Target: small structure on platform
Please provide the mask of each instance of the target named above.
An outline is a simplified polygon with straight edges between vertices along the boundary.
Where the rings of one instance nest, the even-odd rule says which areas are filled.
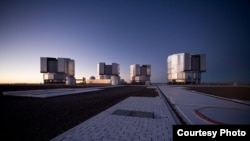
[[[91,76],[88,80],[87,78],[86,84],[93,85],[110,85],[110,79],[105,79],[99,80],[101,79],[96,79],[95,76]]]
[[[87,79],[86,82],[86,84],[91,85],[111,85],[111,79]]]
[[[40,60],[40,72],[44,74],[43,75],[44,84],[61,84],[74,85],[76,84],[76,80],[74,76],[75,74],[75,61],[69,58],[57,58],[59,59],[48,57],[41,57]]]

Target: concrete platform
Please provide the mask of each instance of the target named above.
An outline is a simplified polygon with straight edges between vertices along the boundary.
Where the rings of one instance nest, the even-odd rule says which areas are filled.
[[[168,141],[172,140],[172,125],[175,123],[170,114],[166,106],[161,97],[157,97],[153,98],[149,97],[130,97],[119,103],[88,120],[75,127],[56,137],[51,140],[54,141],[72,140],[101,141],[113,141],[111,140],[118,141],[116,140],[122,141],[127,140],[145,141],[149,140],[150,141]],[[128,116],[131,111],[140,111],[140,116]],[[154,118],[142,117],[146,115],[142,113],[154,113]],[[117,110],[123,115],[112,114]],[[124,113],[126,114],[123,114],[123,111],[129,111]]]
[[[40,98],[44,98],[60,96],[72,94],[87,93],[85,92],[99,91],[105,89],[103,88],[108,88],[119,87],[123,85],[115,85],[113,86],[106,86],[100,87],[82,88],[66,88],[48,89],[34,90],[16,91],[11,91],[3,92],[3,95],[14,96],[29,97]]]
[[[59,96],[67,95],[71,94],[86,93],[84,92],[99,91],[103,89],[99,88],[61,88],[59,89],[49,89],[35,90],[19,91],[13,91],[3,92],[3,95],[14,96],[32,97],[39,98],[45,98]]]
[[[208,96],[210,95],[195,92],[193,91],[186,90],[180,87],[160,86],[159,87],[159,88],[165,95],[175,107],[182,116],[186,121],[189,124],[250,124],[250,106],[246,104],[248,102],[241,101],[241,102],[220,97]]]

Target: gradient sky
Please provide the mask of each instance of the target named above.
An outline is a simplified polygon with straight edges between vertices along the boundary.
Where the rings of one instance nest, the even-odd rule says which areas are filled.
[[[250,0],[148,0],[49,0],[24,0],[20,1],[8,0],[4,1],[0,0],[0,83],[38,83],[43,82],[40,70],[40,57],[63,57],[70,58],[75,60],[75,68],[76,78],[96,76],[97,70],[97,63],[102,62],[109,64],[113,62],[120,64],[122,79],[129,80],[129,66],[132,64],[150,64],[152,68],[151,82],[167,82],[166,77],[166,60],[168,55],[185,52],[193,54],[200,53],[205,53],[207,56],[207,72],[202,74],[202,82],[245,82],[250,83],[250,63],[249,59],[250,39]]]

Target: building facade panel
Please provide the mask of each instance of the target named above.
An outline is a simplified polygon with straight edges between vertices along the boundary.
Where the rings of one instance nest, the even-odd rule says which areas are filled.
[[[145,75],[151,76],[151,66],[149,65],[147,65],[147,74]]]
[[[192,55],[191,60],[191,70],[194,71],[200,71],[200,55]]]
[[[105,65],[104,68],[104,74],[107,75],[112,75],[112,65]]]
[[[47,58],[47,71],[51,73],[53,73],[57,72],[57,59],[55,58]]]
[[[103,75],[104,73],[104,69],[105,63],[101,63],[97,64],[97,74],[99,75]]]
[[[119,66],[120,65],[116,63],[112,63],[112,75],[119,75],[120,71]]]
[[[45,57],[41,57],[40,60],[40,71],[41,73],[45,73],[48,72],[47,67],[47,58]]]
[[[201,54],[200,57],[200,71],[201,71],[205,72],[206,70],[206,55],[205,54]]]
[[[69,76],[74,76],[75,74],[75,61],[73,60],[69,60],[68,68],[68,72]]]
[[[65,71],[66,65],[65,58],[58,58],[58,65],[57,63],[58,68],[58,72],[61,72],[66,73],[66,69]]]

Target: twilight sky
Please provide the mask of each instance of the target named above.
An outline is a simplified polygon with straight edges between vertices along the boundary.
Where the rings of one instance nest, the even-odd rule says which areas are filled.
[[[38,83],[43,82],[40,70],[40,57],[61,57],[70,58],[75,60],[75,68],[76,78],[96,76],[97,70],[97,63],[102,62],[109,64],[113,62],[120,64],[122,79],[129,80],[129,66],[132,64],[150,64],[152,69],[151,82],[167,82],[166,77],[166,60],[168,55],[185,52],[193,54],[199,53],[203,53],[207,55],[207,72],[202,74],[202,82],[246,82],[250,83],[250,61],[249,57],[250,41],[250,4],[249,0],[24,0],[20,1],[16,0],[0,0],[0,83]]]

